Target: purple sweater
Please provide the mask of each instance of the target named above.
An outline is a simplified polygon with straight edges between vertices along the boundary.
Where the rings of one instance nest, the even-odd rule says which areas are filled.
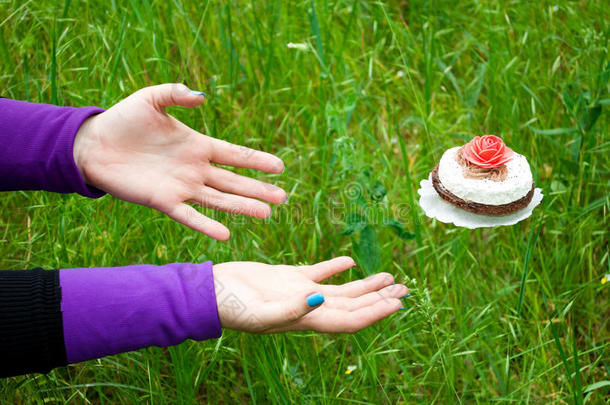
[[[159,346],[177,345],[186,339],[202,340],[221,336],[221,328],[218,316],[211,261],[200,264],[176,263],[161,266],[143,265],[103,268],[63,269],[58,272],[61,289],[61,317],[67,362],[73,363],[154,345]],[[73,159],[73,142],[78,129],[87,118],[104,110],[95,107],[73,108],[0,99],[0,191],[19,190],[43,190],[64,193],[78,193],[87,197],[97,198],[103,196],[103,192],[85,184]]]

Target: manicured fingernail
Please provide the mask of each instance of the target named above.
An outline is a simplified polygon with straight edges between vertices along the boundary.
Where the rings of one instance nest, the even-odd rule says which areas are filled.
[[[409,292],[408,294],[400,298],[402,299],[403,298],[407,298],[411,296],[411,295]]]
[[[402,308],[399,308],[399,310],[404,310],[404,307],[400,307]]]
[[[196,95],[203,96],[207,98],[207,96],[204,92],[200,91],[192,90],[190,92],[191,94]]]
[[[324,302],[324,298],[322,294],[320,293],[313,293],[307,297],[307,303],[310,307],[314,307],[319,305],[323,303]]]

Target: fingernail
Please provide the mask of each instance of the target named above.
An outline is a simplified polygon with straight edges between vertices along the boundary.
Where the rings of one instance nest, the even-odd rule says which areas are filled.
[[[409,292],[408,294],[400,298],[402,299],[403,298],[407,298],[411,296],[411,295]]]
[[[322,294],[320,293],[313,293],[307,297],[307,303],[310,307],[314,307],[319,305],[323,303],[324,302],[324,298]]]
[[[200,91],[192,90],[190,92],[191,94],[201,96],[201,95],[207,98],[207,96],[204,92]]]
[[[399,308],[399,310],[404,310],[404,307],[400,307],[402,308]]]

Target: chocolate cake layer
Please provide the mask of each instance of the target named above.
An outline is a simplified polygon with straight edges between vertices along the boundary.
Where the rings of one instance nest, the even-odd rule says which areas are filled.
[[[522,198],[511,203],[499,205],[488,205],[461,199],[453,194],[443,186],[438,177],[438,164],[431,173],[433,187],[442,199],[462,209],[473,213],[491,216],[503,216],[511,214],[524,208],[530,203],[534,193],[534,185],[533,183],[530,191]]]

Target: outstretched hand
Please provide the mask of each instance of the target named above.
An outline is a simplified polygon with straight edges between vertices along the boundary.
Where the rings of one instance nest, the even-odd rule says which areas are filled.
[[[401,298],[409,293],[407,287],[401,284],[394,284],[394,277],[388,273],[379,273],[364,279],[340,285],[322,284],[317,283],[356,265],[351,257],[339,257],[328,261],[309,266],[270,265],[253,262],[231,262],[214,265],[213,269],[217,302],[221,325],[225,328],[257,333],[275,333],[296,330],[309,330],[328,333],[354,333],[386,317],[402,308]]]
[[[203,215],[188,203],[192,203],[218,210],[260,218],[266,218],[272,213],[269,205],[259,200],[277,204],[284,203],[287,194],[279,187],[240,175],[216,166],[214,164],[256,169],[269,173],[282,173],[284,166],[283,162],[274,155],[236,145],[200,134],[166,113],[165,108],[171,106],[196,107],[204,102],[205,98],[200,92],[192,92],[183,84],[164,84],[141,89],[104,112],[86,120],[78,132],[74,144],[74,155],[75,161],[86,183],[123,200],[147,206],[159,210],[175,220],[215,239],[224,240],[229,238],[230,232],[224,225]]]

